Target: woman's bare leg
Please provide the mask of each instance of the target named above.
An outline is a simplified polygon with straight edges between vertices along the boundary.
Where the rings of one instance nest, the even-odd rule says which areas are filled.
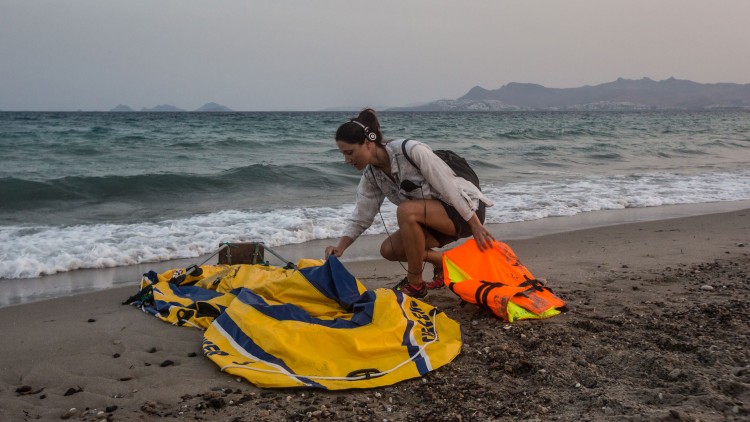
[[[381,245],[380,254],[386,259],[390,261],[396,261],[407,262],[406,255],[404,251],[403,244],[400,231],[395,231],[389,238],[385,239]],[[442,253],[432,249],[440,246],[438,242],[430,233],[423,230],[425,237],[425,250],[426,256],[424,261],[434,265],[438,267],[442,267]]]
[[[407,261],[407,278],[411,284],[419,284],[422,280],[421,274],[423,267],[423,262],[429,262],[437,266],[441,266],[442,254],[431,249],[439,245],[433,236],[423,230],[422,224],[447,234],[455,234],[455,226],[448,216],[442,204],[436,200],[411,200],[402,202],[398,207],[397,214],[399,229],[390,238],[385,240],[381,246],[381,253],[385,259]]]

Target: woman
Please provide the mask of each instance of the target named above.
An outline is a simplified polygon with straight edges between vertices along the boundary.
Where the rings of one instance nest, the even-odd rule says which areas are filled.
[[[357,191],[355,209],[337,245],[327,247],[325,253],[339,257],[372,223],[385,197],[397,206],[398,229],[381,244],[380,253],[386,260],[407,262],[407,276],[394,288],[412,297],[421,298],[427,295],[427,288],[438,288],[444,285],[442,277],[442,254],[434,249],[459,239],[473,235],[481,251],[492,247],[493,237],[483,225],[485,207],[493,204],[473,183],[455,175],[451,168],[426,145],[417,141],[400,139],[384,142],[375,110],[365,109],[355,118],[341,125],[336,132],[335,141],[346,162],[363,172]],[[425,261],[433,264],[435,276],[432,282],[426,283],[421,279]]]

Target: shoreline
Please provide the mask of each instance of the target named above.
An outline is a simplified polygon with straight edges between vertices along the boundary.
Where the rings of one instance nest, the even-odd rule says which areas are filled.
[[[205,255],[197,258],[187,258],[125,266],[74,270],[40,277],[19,279],[0,279],[0,309],[7,306],[16,306],[63,297],[73,296],[103,290],[137,285],[142,274],[150,270],[161,272],[176,268],[182,268],[205,261],[210,255]],[[741,200],[709,203],[686,204],[586,212],[571,216],[549,217],[537,220],[487,225],[498,240],[503,242],[533,238],[553,234],[648,221],[658,221],[693,216],[730,212],[750,208],[750,200]],[[346,265],[354,263],[382,261],[377,252],[380,244],[385,238],[385,234],[363,236],[351,246],[341,260]],[[293,263],[304,258],[322,258],[322,250],[336,239],[322,239],[272,248]],[[273,265],[280,265],[281,261],[268,252],[265,258]],[[208,263],[215,263],[217,258],[212,258]],[[398,263],[390,263],[394,268],[398,268]]]

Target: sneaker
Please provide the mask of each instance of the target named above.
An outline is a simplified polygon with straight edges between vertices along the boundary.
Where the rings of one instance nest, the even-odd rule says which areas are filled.
[[[444,276],[442,268],[435,267],[434,270],[433,277],[432,281],[425,283],[427,289],[439,289],[445,287],[445,283]]]
[[[408,278],[405,278],[399,282],[396,286],[394,286],[393,290],[402,292],[404,294],[414,298],[420,299],[426,297],[428,292],[425,283],[422,283],[421,287],[418,288],[409,283]]]

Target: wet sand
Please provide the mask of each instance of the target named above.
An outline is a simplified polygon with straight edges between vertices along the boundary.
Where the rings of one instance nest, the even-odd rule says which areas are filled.
[[[71,296],[0,308],[0,333],[4,339],[0,355],[0,420],[149,420],[158,415],[165,420],[565,420],[748,420],[750,399],[750,210],[590,228],[507,241],[529,270],[568,302],[570,312],[547,320],[506,324],[486,311],[470,306],[459,307],[458,299],[447,289],[431,292],[426,301],[439,307],[462,324],[466,344],[456,361],[420,379],[406,381],[390,387],[363,391],[262,390],[222,372],[201,353],[201,333],[198,329],[169,326],[121,302],[136,290],[134,284]],[[379,260],[361,259],[344,263],[369,288],[387,287],[404,275],[400,265]],[[498,239],[503,239],[505,225],[492,227]]]

